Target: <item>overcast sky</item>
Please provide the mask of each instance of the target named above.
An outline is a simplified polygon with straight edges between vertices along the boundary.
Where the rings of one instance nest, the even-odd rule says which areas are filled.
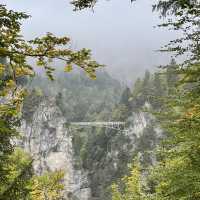
[[[90,10],[86,10],[79,12],[73,12],[73,7],[69,4],[69,0],[0,0],[10,8],[26,12],[33,17],[23,24],[23,33],[27,39],[44,34],[47,32],[51,32],[60,36],[67,35],[72,39],[72,46],[75,48],[80,48],[84,47],[89,48],[92,50],[94,57],[99,63],[105,64],[110,72],[125,82],[133,80],[137,76],[141,75],[145,69],[154,69],[160,64],[166,64],[169,60],[169,56],[165,54],[161,54],[154,51],[174,37],[174,33],[154,27],[161,22],[157,14],[152,12],[151,1],[147,0],[139,0],[135,3],[130,4],[130,0],[114,0],[106,1],[102,0],[98,3],[93,12]]]

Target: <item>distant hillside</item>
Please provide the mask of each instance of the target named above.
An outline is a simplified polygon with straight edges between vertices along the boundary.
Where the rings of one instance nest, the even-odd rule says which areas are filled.
[[[112,78],[109,74],[104,71],[97,72],[97,80],[92,80],[83,73],[61,73],[56,75],[56,80],[52,82],[46,78],[38,76],[28,82],[28,86],[32,92],[28,96],[24,104],[24,116],[31,116],[31,112],[34,111],[34,107],[45,97],[51,98],[55,98],[57,104],[60,108],[63,114],[67,121],[96,121],[98,117],[98,119],[104,118],[104,120],[109,119],[112,110],[115,105],[119,101],[122,91],[122,87],[120,83],[116,80]]]

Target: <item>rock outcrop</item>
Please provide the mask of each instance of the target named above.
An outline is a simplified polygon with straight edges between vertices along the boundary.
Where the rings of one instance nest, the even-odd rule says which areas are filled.
[[[20,144],[25,150],[31,154],[34,160],[34,169],[36,173],[40,175],[46,171],[64,170],[65,174],[64,181],[65,189],[65,193],[66,199],[80,200],[88,200],[90,196],[90,188],[87,187],[87,174],[82,170],[77,170],[74,168],[72,139],[69,132],[65,126],[65,119],[62,114],[59,108],[56,104],[54,99],[46,99],[41,102],[35,111],[32,117],[32,120],[28,122],[24,119],[21,126],[22,139]]]

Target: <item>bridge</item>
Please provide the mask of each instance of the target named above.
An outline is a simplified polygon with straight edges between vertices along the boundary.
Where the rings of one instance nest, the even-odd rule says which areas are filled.
[[[65,125],[68,127],[80,127],[78,128],[83,127],[81,128],[86,127],[98,127],[103,128],[103,127],[116,130],[120,131],[124,131],[125,127],[125,122],[119,121],[100,121],[96,122],[67,122]]]

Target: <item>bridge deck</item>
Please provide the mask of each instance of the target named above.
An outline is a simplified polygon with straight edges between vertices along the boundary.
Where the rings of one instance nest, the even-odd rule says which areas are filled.
[[[125,122],[117,121],[119,122],[72,122],[68,124],[73,125],[74,125],[77,126],[75,125],[80,126],[90,126],[103,125],[107,126],[120,125],[125,125]]]

